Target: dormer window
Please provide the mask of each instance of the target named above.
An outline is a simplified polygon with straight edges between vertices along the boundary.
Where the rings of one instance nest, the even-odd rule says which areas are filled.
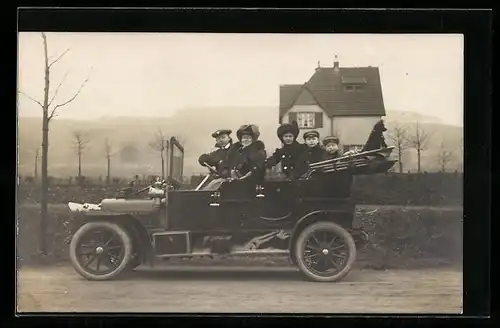
[[[359,91],[364,90],[364,85],[352,84],[346,84],[348,85],[344,85],[344,90],[347,91]]]
[[[362,77],[348,76],[342,76],[341,81],[344,87],[345,92],[346,91],[360,91],[364,89],[366,84],[367,84],[367,80],[366,77],[360,76]]]

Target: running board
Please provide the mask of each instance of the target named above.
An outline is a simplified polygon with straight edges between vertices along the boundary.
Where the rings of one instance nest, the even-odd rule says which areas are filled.
[[[269,249],[258,249],[256,250],[243,250],[233,251],[230,253],[224,254],[220,254],[208,252],[197,252],[182,254],[172,254],[156,255],[157,258],[181,258],[202,257],[209,256],[207,257],[228,256],[251,255],[289,255],[289,250]]]

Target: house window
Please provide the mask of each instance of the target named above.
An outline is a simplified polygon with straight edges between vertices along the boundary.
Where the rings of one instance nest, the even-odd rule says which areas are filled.
[[[364,89],[364,86],[362,85],[353,84],[349,84],[344,86],[346,92],[347,91],[360,91]]]
[[[304,112],[302,113],[297,113],[297,121],[299,128],[314,128],[315,126],[315,113]]]

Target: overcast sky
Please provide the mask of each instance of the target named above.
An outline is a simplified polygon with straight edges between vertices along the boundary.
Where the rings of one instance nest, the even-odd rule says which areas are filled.
[[[68,99],[89,74],[90,80],[76,100],[60,110],[60,118],[86,118],[121,115],[163,116],[187,107],[228,106],[273,106],[277,108],[279,104],[279,85],[304,83],[311,77],[318,62],[323,66],[332,66],[336,53],[342,66],[376,66],[380,68],[386,110],[411,111],[436,117],[446,124],[463,125],[463,35],[412,35],[394,34],[364,35],[330,34],[208,34],[132,33],[47,33],[49,54],[54,59],[67,48],[72,48],[51,70],[52,93],[67,72],[67,77],[53,104],[62,102]],[[19,33],[19,89],[33,97],[42,100],[43,94],[43,47],[40,33]],[[19,116],[41,115],[39,106],[20,96],[19,101]]]

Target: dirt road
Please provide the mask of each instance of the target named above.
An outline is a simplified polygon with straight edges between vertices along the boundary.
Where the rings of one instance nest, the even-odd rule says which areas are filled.
[[[299,272],[292,268],[270,268],[168,267],[139,269],[124,280],[97,282],[86,281],[75,273],[71,267],[60,266],[47,268],[22,268],[18,276],[18,311],[23,312],[53,311],[58,312],[130,312],[232,312],[283,313],[287,312],[320,313],[462,313],[462,273],[459,269],[405,270],[384,271],[362,270],[353,271],[341,282],[330,284],[315,283],[303,281]]]

